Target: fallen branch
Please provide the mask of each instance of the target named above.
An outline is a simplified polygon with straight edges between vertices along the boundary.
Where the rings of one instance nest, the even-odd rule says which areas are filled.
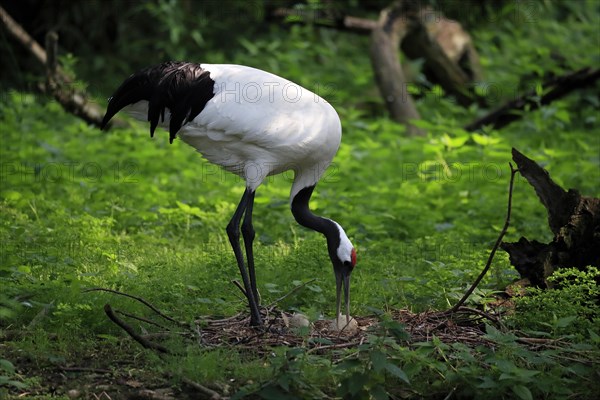
[[[578,89],[590,87],[600,78],[600,69],[587,67],[571,73],[556,77],[542,85],[546,93],[539,97],[534,89],[517,98],[506,103],[497,109],[465,126],[464,129],[468,131],[475,131],[489,125],[492,129],[500,129],[509,124],[522,118],[525,111],[531,111],[535,110],[567,95],[573,91]]]
[[[208,397],[209,399],[214,400],[219,400],[223,398],[220,394],[213,390],[196,382],[184,377],[183,379],[182,377],[182,382],[199,392],[203,395]]]
[[[47,56],[44,50],[11,16],[0,5],[0,19],[9,33],[27,49],[39,62],[41,64],[45,66],[47,62]]]
[[[507,213],[504,225],[489,255],[488,259],[484,268],[475,281],[463,296],[450,310],[446,311],[447,314],[451,314],[459,310],[481,281],[490,268],[496,252],[502,242],[502,240],[506,233],[509,227],[512,204],[512,198],[514,182],[514,178],[519,169],[514,169],[513,164],[509,163],[511,174],[510,178],[508,198]]]
[[[83,290],[83,293],[86,293],[96,291],[102,291],[112,293],[123,296],[131,298],[138,301],[143,304],[149,308],[157,314],[167,320],[177,324],[181,326],[188,326],[188,324],[183,322],[178,321],[166,315],[153,305],[144,299],[140,297],[132,295],[126,293],[111,289],[103,288],[91,288]]]
[[[180,333],[168,331],[166,332],[162,332],[148,333],[140,336],[149,341],[156,340],[162,340],[176,336],[183,336],[188,335],[189,337],[189,333],[184,333],[178,332]],[[119,313],[118,309],[115,313]]]
[[[457,312],[463,312],[469,314],[475,314],[492,322],[496,325],[502,329],[506,329],[503,323],[497,318],[491,315],[490,314],[480,310],[468,307],[462,306],[460,306],[457,310]]]
[[[341,349],[356,346],[360,344],[360,341],[352,341],[354,342],[339,343],[337,344],[314,347],[306,351],[306,354],[311,354],[311,353],[320,351],[336,349]]]
[[[346,15],[335,16],[322,14],[315,10],[308,10],[281,8],[276,8],[271,14],[272,17],[279,18],[285,18],[288,22],[295,23],[310,24],[323,27],[337,29],[362,34],[368,34],[377,27],[377,21]]]
[[[60,367],[60,370],[67,372],[79,372],[90,373],[105,374],[109,374],[113,372],[112,370],[99,368],[81,367]]]
[[[233,315],[233,316],[220,319],[214,319],[210,317],[201,318],[194,321],[195,324],[208,323],[215,325],[227,323],[230,321],[239,319],[241,315],[241,313],[240,313]]]
[[[151,320],[125,312],[121,311],[115,311],[118,313],[126,317],[140,321],[148,324],[153,325],[162,329],[169,330],[169,329]]]
[[[105,313],[113,322],[124,330],[131,337],[139,343],[145,348],[151,349],[166,354],[171,353],[168,349],[163,346],[150,341],[135,332],[134,328],[129,325],[117,317],[113,311],[109,304],[105,304],[104,309]]]
[[[562,339],[560,338],[556,339],[540,338],[518,337],[515,341],[527,344],[544,345],[553,344],[561,341]]]
[[[82,119],[88,123],[100,127],[104,111],[98,105],[90,100],[88,95],[84,92],[75,88],[73,80],[57,65],[56,58],[58,35],[54,32],[48,32],[46,39],[47,49],[45,50],[21,27],[0,5],[0,19],[4,26],[11,35],[14,38],[26,48],[46,71],[47,77],[47,84],[43,89],[54,97],[66,111]]]

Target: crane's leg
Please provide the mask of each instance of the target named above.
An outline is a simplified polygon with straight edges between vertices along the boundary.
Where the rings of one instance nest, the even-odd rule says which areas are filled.
[[[226,228],[230,243],[233,249],[239,269],[241,274],[244,287],[249,304],[251,313],[251,325],[256,326],[262,325],[262,320],[252,286],[248,275],[240,245],[240,222],[247,208],[250,201],[254,199],[254,193],[246,189],[232,218]]]
[[[252,216],[255,193],[253,190],[248,196],[248,202],[241,227],[241,232],[243,237],[246,254],[246,258],[250,281],[254,297],[258,305],[260,305],[260,298],[257,289],[254,264],[253,247],[253,243],[255,236],[255,231],[252,222]]]

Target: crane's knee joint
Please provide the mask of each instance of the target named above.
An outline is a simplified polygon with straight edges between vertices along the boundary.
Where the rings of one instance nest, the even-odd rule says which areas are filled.
[[[226,228],[226,231],[230,239],[230,240],[234,240],[239,241],[240,236],[239,227],[239,226],[235,225],[237,224],[229,223]]]
[[[250,223],[243,223],[241,227],[241,231],[245,238],[247,239],[254,240],[256,234],[252,224]]]

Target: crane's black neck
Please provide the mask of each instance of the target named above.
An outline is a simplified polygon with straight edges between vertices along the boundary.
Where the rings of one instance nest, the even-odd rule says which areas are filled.
[[[312,213],[309,207],[309,202],[315,187],[314,185],[302,189],[292,198],[291,209],[292,213],[299,224],[303,226],[321,233],[326,237],[329,251],[331,257],[335,253],[340,244],[340,234],[339,229],[336,223],[329,219],[318,216]]]

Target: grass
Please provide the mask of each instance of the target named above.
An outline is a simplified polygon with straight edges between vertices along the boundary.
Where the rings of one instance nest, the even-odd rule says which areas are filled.
[[[346,355],[349,363],[335,364],[331,358],[276,347],[270,357],[259,357],[229,348],[211,350],[194,347],[182,349],[184,356],[161,359],[134,346],[101,312],[104,302],[133,313],[143,310],[126,299],[99,292],[83,293],[83,289],[101,286],[142,296],[178,320],[192,321],[200,315],[227,316],[247,309],[232,281],[239,275],[224,229],[243,191],[243,181],[209,164],[178,140],[170,146],[165,133],[151,140],[143,123],[103,133],[66,114],[55,102],[24,92],[3,92],[1,100],[0,251],[0,315],[3,330],[28,332],[2,348],[1,359],[38,371],[84,359],[90,365],[105,365],[110,354],[134,360],[134,366],[151,374],[225,384],[227,392],[253,393],[264,398],[343,396],[348,399],[382,395],[441,397],[453,390],[464,397],[550,397],[574,394],[586,399],[584,388],[593,387],[592,366],[583,355],[598,350],[597,329],[582,333],[569,350],[577,361],[569,361],[566,353],[528,353],[507,333],[488,331],[499,343],[497,352],[432,342],[409,349],[375,334],[371,343]],[[591,196],[600,196],[600,141],[594,87],[551,104],[502,130],[469,134],[459,128],[483,111],[461,109],[450,101],[428,94],[418,103],[427,137],[406,139],[403,128],[369,111],[380,102],[373,88],[367,57],[356,57],[354,46],[339,43],[338,33],[293,27],[286,38],[297,45],[283,53],[277,41],[242,42],[243,54],[230,61],[262,66],[266,57],[270,69],[310,87],[319,84],[332,93],[344,127],[343,145],[317,190],[311,206],[316,212],[341,222],[358,249],[358,266],[352,277],[352,313],[358,315],[407,307],[415,311],[446,308],[457,300],[480,271],[505,218],[511,146],[543,164],[558,183]],[[257,192],[255,212],[257,274],[264,304],[272,301],[303,281],[316,280],[280,304],[280,308],[314,315],[334,313],[334,281],[322,236],[297,226],[289,210],[288,196],[292,177],[286,174],[271,179]],[[513,42],[509,25],[496,34],[495,44],[479,49],[490,79],[502,87],[514,87],[517,73],[502,51],[505,47],[526,73],[541,61],[528,53],[530,42]],[[514,242],[521,236],[549,242],[545,211],[524,179],[516,179],[512,224],[505,240]],[[505,286],[518,276],[500,251],[474,302]],[[584,31],[592,25],[584,20],[552,25],[552,34],[539,47],[543,50],[581,35],[582,30],[564,28],[581,23]],[[593,64],[596,50],[569,57],[572,68]],[[340,68],[323,60],[352,55],[356,61]],[[24,383],[8,365],[0,375]],[[316,59],[313,68],[298,68],[302,59]],[[389,358],[386,362],[370,357],[377,350]],[[537,26],[518,26],[524,37]],[[43,386],[31,376],[27,387]],[[537,55],[543,59],[550,54],[540,50]],[[407,374],[409,385],[395,367]],[[560,384],[572,392],[560,393]],[[481,38],[493,34],[482,30]]]

